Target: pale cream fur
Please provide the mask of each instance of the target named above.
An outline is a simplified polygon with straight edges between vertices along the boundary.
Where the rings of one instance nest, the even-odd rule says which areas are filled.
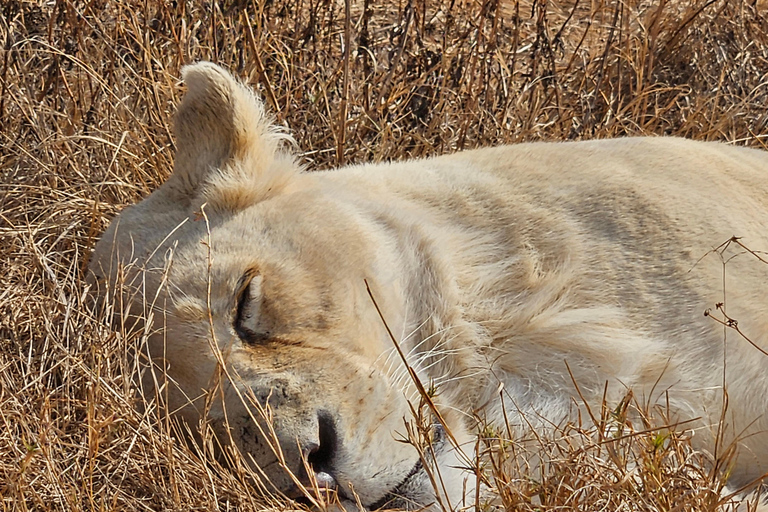
[[[723,300],[723,264],[711,249],[734,235],[756,251],[768,251],[768,155],[761,151],[673,138],[634,138],[586,142],[521,144],[398,163],[352,166],[326,172],[302,173],[254,94],[216,65],[201,62],[182,71],[188,90],[175,121],[178,150],[173,177],[148,198],[118,215],[96,248],[91,266],[103,289],[123,279],[147,301],[154,301],[154,325],[164,328],[150,338],[150,351],[173,380],[170,402],[195,423],[216,368],[216,347],[232,381],[224,385],[226,409],[217,399],[210,414],[222,432],[225,408],[234,442],[269,474],[277,488],[290,491],[293,486],[260,433],[261,422],[247,413],[248,397],[270,407],[288,468],[301,475],[301,456],[334,445],[315,471],[351,499],[354,490],[364,505],[380,504],[394,490],[405,495],[397,506],[433,503],[436,495],[422,470],[405,480],[418,461],[415,449],[398,441],[417,395],[366,290],[367,280],[385,317],[423,381],[437,385],[439,406],[460,442],[470,441],[474,413],[502,425],[500,384],[513,428],[549,429],[584,412],[566,363],[587,402],[597,408],[607,383],[608,403],[616,404],[629,388],[645,403],[669,403],[674,421],[693,420],[695,446],[711,451],[722,408],[723,374],[728,392],[725,443],[739,438],[739,454],[730,479],[738,487],[768,471],[768,359],[735,333],[725,331],[703,312]],[[747,254],[727,263],[726,311],[757,344],[768,349],[768,267]],[[437,451],[451,506],[460,505],[464,477],[461,457],[446,443]],[[236,334],[238,292],[251,294],[242,307],[240,325],[250,333],[245,340]]]

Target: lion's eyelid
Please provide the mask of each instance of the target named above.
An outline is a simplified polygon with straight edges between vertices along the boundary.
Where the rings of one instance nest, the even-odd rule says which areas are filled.
[[[258,274],[250,276],[246,275],[242,281],[243,285],[238,292],[238,296],[236,301],[237,307],[234,324],[235,329],[241,336],[245,335],[244,341],[248,341],[255,336],[258,337],[262,291],[262,276]]]
[[[262,296],[262,275],[256,275],[250,281],[245,291],[247,295],[246,305],[248,318],[257,318]]]

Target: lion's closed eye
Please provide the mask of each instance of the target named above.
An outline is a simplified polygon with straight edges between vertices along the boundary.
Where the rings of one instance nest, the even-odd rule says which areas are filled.
[[[236,298],[236,309],[234,323],[234,328],[239,337],[246,343],[261,343],[267,340],[270,334],[268,330],[265,330],[261,324],[262,286],[262,276],[249,272],[242,278]]]

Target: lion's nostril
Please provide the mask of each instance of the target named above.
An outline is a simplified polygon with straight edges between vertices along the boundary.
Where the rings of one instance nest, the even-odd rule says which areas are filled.
[[[303,452],[303,456],[309,461],[310,456],[319,450],[320,446],[318,443],[310,442],[312,443],[307,443],[304,447]]]
[[[320,484],[320,475],[325,473],[331,481],[330,471],[334,457],[335,458],[338,447],[338,437],[335,422],[331,414],[326,411],[318,411],[318,435],[319,445],[314,449],[309,451],[307,458],[307,462],[312,466],[318,478],[318,484]]]

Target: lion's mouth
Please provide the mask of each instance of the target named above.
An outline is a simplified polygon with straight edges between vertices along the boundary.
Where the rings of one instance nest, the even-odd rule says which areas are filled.
[[[406,476],[400,484],[386,494],[379,500],[368,507],[372,510],[377,510],[385,507],[392,508],[401,508],[398,504],[409,501],[405,491],[413,477],[423,470],[423,465],[421,459],[419,459],[411,470]]]
[[[404,504],[414,505],[414,500],[409,499],[407,489],[411,483],[411,479],[423,471],[423,465],[420,458],[414,466],[399,484],[389,491],[380,499],[372,504],[366,506],[368,510],[377,510],[385,507],[390,508],[408,508]],[[319,472],[314,475],[317,482],[317,489],[315,492],[323,493],[334,492],[341,502],[348,501],[355,504],[355,496],[348,496],[342,486],[338,485],[336,479],[330,475],[324,472]],[[311,508],[313,503],[306,495],[305,492],[295,488],[285,495],[297,502]]]
[[[380,499],[367,507],[371,510],[375,510],[385,508],[392,508],[411,509],[415,506],[419,508],[429,505],[428,503],[423,503],[415,502],[409,495],[409,491],[413,492],[415,486],[413,480],[419,476],[424,470],[423,459],[420,457],[412,468],[402,481]],[[445,446],[445,432],[443,426],[438,423],[433,426],[433,439],[431,444],[433,452],[435,456],[439,455],[443,450]]]
[[[398,484],[388,491],[378,500],[370,504],[365,504],[367,509],[372,511],[384,508],[391,509],[401,509],[405,510],[422,508],[432,503],[424,503],[425,496],[434,495],[431,491],[430,479],[425,476],[424,460],[420,457],[411,469]],[[334,492],[342,502],[347,501],[355,503],[354,495],[348,495],[343,487],[337,483],[336,479],[330,474],[323,471],[315,472],[318,490],[322,492]],[[431,449],[424,454],[431,459],[440,455],[446,447],[446,437],[444,429],[441,424],[434,424],[433,429],[433,437],[431,443]],[[303,493],[297,490],[295,496],[289,496],[296,501],[305,505],[312,505]],[[437,463],[433,459],[432,464]]]

